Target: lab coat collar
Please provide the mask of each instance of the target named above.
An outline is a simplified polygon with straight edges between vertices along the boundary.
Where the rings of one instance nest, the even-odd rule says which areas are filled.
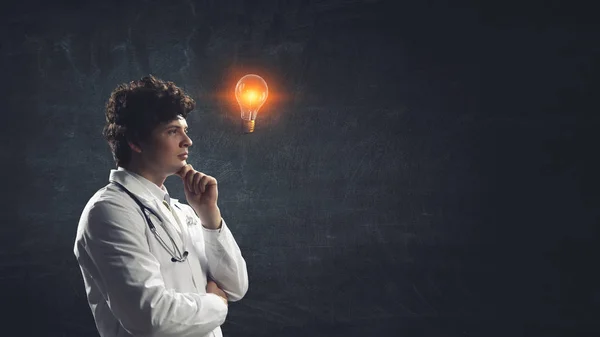
[[[158,200],[162,203],[163,198],[159,198],[157,194],[162,193],[166,193],[168,196],[168,191],[164,191],[153,183],[147,180],[145,181],[149,184],[144,184],[141,179],[146,179],[122,167],[118,167],[118,169],[112,169],[109,176],[109,181],[114,181],[119,183],[125,187],[131,192],[135,194],[138,198],[142,199],[148,203],[152,201]],[[178,199],[169,196],[170,201],[174,203],[178,202]],[[154,193],[149,189],[155,187],[156,187],[156,191],[162,191]],[[153,184],[153,186],[149,185]]]
[[[122,170],[127,172],[131,175],[135,177],[145,187],[159,200],[164,200],[170,205],[171,205],[170,201],[170,197],[168,191],[165,186],[159,187],[153,182],[138,174],[132,171],[126,169],[122,167],[119,167],[118,170]]]
[[[173,213],[167,210],[168,209],[161,204],[163,200],[158,198],[137,178],[130,172],[122,168],[116,169],[118,170],[112,169],[109,176],[109,181],[113,181],[119,183],[136,196],[145,206],[149,207],[160,214],[161,219],[165,219],[167,223],[171,224],[175,230],[179,227]],[[184,238],[179,235],[175,235],[171,234],[177,245],[182,246]],[[176,199],[172,198],[172,202],[175,203],[179,201]]]

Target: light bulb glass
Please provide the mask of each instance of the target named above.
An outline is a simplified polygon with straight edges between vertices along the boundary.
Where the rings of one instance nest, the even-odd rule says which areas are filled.
[[[242,77],[237,83],[235,90],[235,95],[241,111],[241,116],[243,125],[247,125],[246,128],[249,128],[245,132],[252,132],[254,128],[254,123],[258,111],[264,104],[268,96],[268,88],[267,84],[262,77],[254,74],[249,74]]]

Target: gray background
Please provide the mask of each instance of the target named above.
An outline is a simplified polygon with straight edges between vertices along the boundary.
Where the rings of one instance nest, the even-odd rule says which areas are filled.
[[[480,4],[474,1],[396,3],[392,1],[238,1],[63,1],[59,3],[25,1],[3,4],[1,41],[3,110],[1,150],[3,181],[0,276],[3,336],[97,336],[72,248],[78,219],[87,200],[106,183],[114,162],[101,134],[106,99],[117,84],[151,74],[182,86],[199,104],[188,120],[193,142],[189,163],[219,180],[219,205],[247,261],[251,289],[241,302],[232,303],[223,329],[226,336],[587,336],[599,334],[600,279],[594,269],[598,220],[597,103],[599,46],[593,10],[559,2],[504,2]],[[243,135],[232,88],[245,73],[259,73],[269,82],[271,95],[258,116],[255,134]],[[173,176],[165,182],[172,196],[185,201],[180,180]]]

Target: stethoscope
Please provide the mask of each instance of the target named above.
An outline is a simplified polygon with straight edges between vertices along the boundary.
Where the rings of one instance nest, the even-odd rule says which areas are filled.
[[[149,227],[151,231],[163,247],[172,256],[171,261],[174,262],[182,262],[186,261],[188,255],[188,251],[183,247],[181,248],[185,251],[182,254],[181,251],[166,228],[165,227],[165,231],[171,242],[174,248],[175,249],[170,248],[157,232],[156,228],[150,219],[148,212],[149,212],[153,215],[160,220],[160,217],[153,210],[146,206],[141,203],[137,197],[121,184],[112,180],[111,182],[117,185],[124,191],[138,204],[142,211],[145,217]]]

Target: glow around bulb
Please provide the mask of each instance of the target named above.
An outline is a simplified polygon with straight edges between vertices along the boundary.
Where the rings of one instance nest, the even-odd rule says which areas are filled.
[[[254,130],[255,121],[258,110],[263,106],[268,96],[268,88],[267,84],[262,77],[254,74],[249,74],[242,77],[237,83],[235,90],[235,95],[241,111],[242,127],[244,132],[249,133],[253,132]]]

